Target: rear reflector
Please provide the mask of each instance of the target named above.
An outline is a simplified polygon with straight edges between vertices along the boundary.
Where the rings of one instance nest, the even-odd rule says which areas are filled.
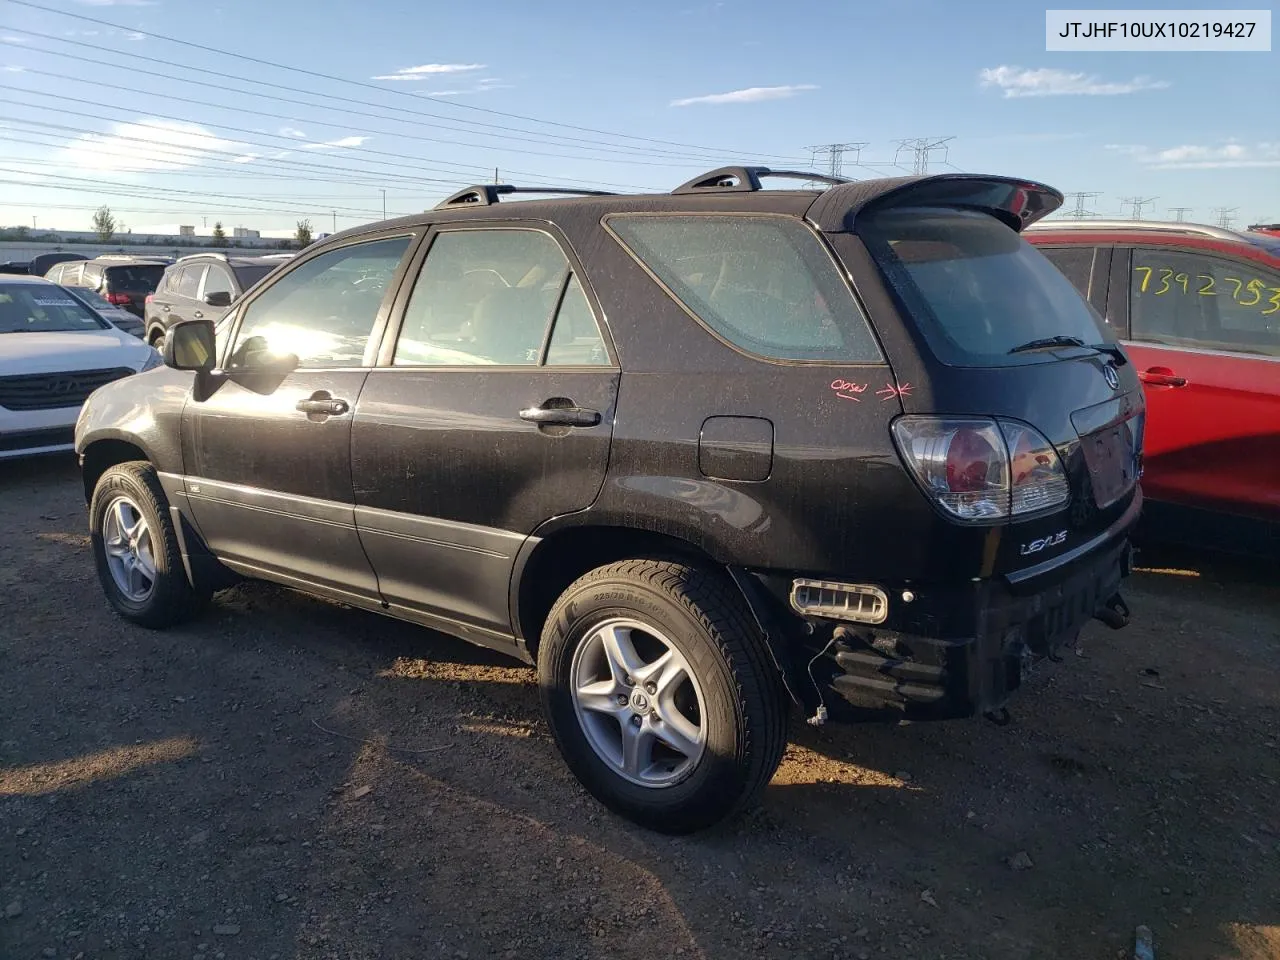
[[[872,585],[798,579],[793,582],[791,597],[791,606],[801,614],[858,622],[877,624],[887,619],[888,597],[884,591]]]
[[[899,418],[892,427],[893,437],[903,459],[924,490],[952,517],[968,522],[981,523],[1023,516],[1062,506],[1070,497],[1069,483],[1062,463],[1051,443],[1031,426],[1015,421],[983,418],[957,419],[912,416]]]

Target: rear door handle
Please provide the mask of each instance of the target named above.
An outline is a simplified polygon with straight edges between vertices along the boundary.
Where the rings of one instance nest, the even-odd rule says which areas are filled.
[[[350,408],[346,400],[324,397],[311,397],[313,398],[298,401],[295,409],[308,414],[333,415],[340,415],[346,412]]]
[[[528,408],[520,411],[519,416],[523,420],[546,426],[561,426],[588,427],[598,425],[601,421],[601,414],[597,411],[575,406],[556,407],[542,406]]]
[[[1172,387],[1182,387],[1187,385],[1187,379],[1176,375],[1170,370],[1163,368],[1152,368],[1138,373],[1138,377],[1140,381],[1147,384]]]
[[[193,317],[197,319],[201,319],[203,317],[203,313],[197,310],[193,312]]]

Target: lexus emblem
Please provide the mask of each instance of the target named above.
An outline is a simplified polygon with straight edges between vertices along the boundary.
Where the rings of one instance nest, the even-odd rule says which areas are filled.
[[[1119,378],[1115,369],[1110,365],[1103,366],[1103,374],[1106,381],[1113,390],[1119,389]]]

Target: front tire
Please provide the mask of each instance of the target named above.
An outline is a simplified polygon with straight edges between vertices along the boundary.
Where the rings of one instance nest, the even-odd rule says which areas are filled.
[[[589,792],[610,809],[639,824],[664,833],[684,834],[710,827],[755,801],[774,773],[785,750],[787,713],[779,676],[739,594],[727,579],[707,569],[679,560],[636,559],[619,562],[594,570],[574,582],[557,601],[546,620],[538,652],[539,686],[551,732],[570,769]]]
[[[89,508],[91,540],[98,576],[109,602],[119,615],[143,626],[158,629],[180,623],[202,610],[210,594],[193,589],[186,576],[177,537],[169,515],[168,502],[155,471],[149,463],[136,461],[115,465],[103,473],[94,489]]]

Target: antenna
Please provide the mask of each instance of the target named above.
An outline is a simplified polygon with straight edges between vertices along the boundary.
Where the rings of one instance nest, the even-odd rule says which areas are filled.
[[[1142,208],[1153,202],[1159,197],[1144,198],[1132,197],[1122,198],[1122,203],[1130,204],[1132,208],[1132,219],[1137,220],[1142,220]]]
[[[899,158],[903,151],[910,151],[913,155],[913,173],[917,175],[927,174],[932,154],[936,151],[942,151],[943,155],[942,162],[946,163],[946,144],[955,139],[954,136],[937,138],[911,138],[898,141],[898,149],[895,153],[895,165],[900,165]]]
[[[1238,211],[1238,207],[1231,208],[1223,207],[1218,207],[1213,209],[1218,216],[1217,225],[1225,229],[1230,229],[1235,219],[1234,214]]]
[[[1074,192],[1066,195],[1067,198],[1074,198],[1075,205],[1072,211],[1065,215],[1070,218],[1077,220],[1098,216],[1095,211],[1086,209],[1086,201],[1094,199],[1102,195],[1102,192]]]

